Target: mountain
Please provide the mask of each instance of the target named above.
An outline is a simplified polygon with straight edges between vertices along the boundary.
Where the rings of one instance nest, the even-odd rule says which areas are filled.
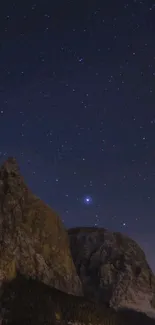
[[[116,240],[111,241],[110,236],[103,234],[103,230],[95,229],[96,236],[93,229],[69,230],[69,236],[58,215],[47,205],[32,193],[25,183],[15,159],[10,157],[0,168],[0,325],[98,325],[155,325],[155,320],[142,313],[127,309],[115,310],[117,300],[111,297],[117,297],[117,289],[122,285],[124,291],[124,280],[123,276],[118,282],[119,274],[127,274],[123,265],[127,264],[130,271],[134,267],[139,286],[139,278],[141,273],[141,293],[145,289],[146,295],[149,299],[152,291],[154,278],[145,260],[143,252],[134,248],[136,252],[133,258],[128,260],[128,264],[124,257],[115,259],[112,252],[122,248],[122,256],[129,255],[127,241],[119,234]],[[103,258],[102,254],[107,256],[104,260],[102,277],[99,285],[99,274]],[[89,281],[85,282],[86,277],[82,277],[85,269],[89,269]],[[77,269],[83,283],[83,287],[73,261],[70,248],[70,243]],[[106,238],[106,249],[100,249],[95,258],[99,242],[101,247],[105,245]],[[141,269],[135,269],[134,259],[140,264]],[[148,288],[148,275],[150,280],[150,292]],[[113,256],[111,260],[112,268],[107,261]],[[125,291],[120,298],[125,300]],[[113,279],[117,280],[115,288]],[[117,268],[114,273],[110,269]],[[130,248],[137,247],[130,244]],[[128,288],[127,295],[129,302]],[[100,299],[104,294],[104,299]]]
[[[82,290],[81,283],[77,274],[70,252],[68,236],[66,231],[58,215],[46,204],[32,193],[25,183],[15,159],[11,157],[1,166],[0,171],[0,282],[2,283],[7,280],[11,280],[16,277],[17,272],[35,279],[37,279],[49,285],[65,292],[77,295],[82,295]]]
[[[83,285],[83,289],[85,297],[90,297],[95,301],[108,304],[114,308],[127,308],[142,311],[152,316],[155,316],[155,277],[148,264],[144,253],[135,241],[128,237],[120,233],[112,232],[102,228],[73,228],[68,231],[72,256],[79,276]]]

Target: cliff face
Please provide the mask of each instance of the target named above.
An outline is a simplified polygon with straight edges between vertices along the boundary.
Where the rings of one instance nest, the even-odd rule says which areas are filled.
[[[138,303],[141,297],[144,302],[148,301],[149,307],[154,300],[153,294],[154,286],[154,277],[145,259],[144,253],[132,240],[119,234],[113,234],[103,229],[74,229],[69,231],[70,244],[66,231],[60,219],[54,211],[32,193],[26,185],[14,158],[9,158],[0,169],[0,325],[46,325],[118,325],[155,325],[155,320],[148,317],[144,314],[126,310],[116,310],[112,307],[132,307],[133,303]],[[70,248],[71,243],[72,253],[77,269],[82,281],[86,297],[82,297],[82,286],[72,259]],[[94,298],[94,302],[88,300]]]
[[[94,300],[103,303],[107,303],[115,308],[129,308],[143,311],[153,316],[155,312],[153,301],[155,300],[155,278],[146,260],[144,252],[141,249],[133,240],[119,233],[113,233],[105,229],[89,228],[75,228],[68,231],[73,259],[76,266],[77,272],[82,282],[85,296],[90,297]]]
[[[17,272],[32,278],[37,279],[47,284],[63,291],[77,295],[82,294],[81,283],[77,274],[71,255],[69,245],[68,236],[60,219],[54,211],[31,192],[26,185],[23,178],[20,173],[16,160],[10,157],[3,165],[0,170],[0,278],[1,284],[16,277]]]

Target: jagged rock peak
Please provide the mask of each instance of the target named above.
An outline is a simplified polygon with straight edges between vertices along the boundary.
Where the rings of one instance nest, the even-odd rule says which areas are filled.
[[[26,184],[18,166],[16,159],[10,156],[0,168],[0,279],[1,283],[7,280],[9,281],[16,276],[17,272],[29,277],[40,280],[45,283],[68,293],[77,294],[82,294],[82,290],[81,283],[77,274],[71,255],[69,244],[68,235],[60,218],[52,209],[39,198],[33,194]]]
[[[4,163],[1,168],[1,170],[3,170],[9,173],[9,174],[13,172],[17,174],[18,172],[19,174],[19,167],[17,161],[15,157],[8,157],[8,158]]]
[[[0,195],[3,194],[12,193],[16,194],[15,196],[16,198],[20,195],[18,194],[22,195],[22,191],[27,189],[27,187],[24,181],[24,179],[20,172],[20,169],[17,162],[16,158],[12,157],[9,157],[3,164],[0,168]]]
[[[16,160],[14,157],[9,157],[3,164],[0,169],[0,195],[1,219],[3,213],[3,218],[4,220],[4,215],[8,217],[9,219],[10,215],[10,212],[14,210],[15,206],[16,208],[16,212],[17,212],[17,207],[24,208],[24,206],[28,197],[33,195],[31,191],[28,188],[24,181],[24,179],[20,172],[20,169]],[[16,213],[16,218],[17,220],[17,214],[20,218],[21,217],[21,213]],[[10,217],[10,222],[11,222],[11,218]]]
[[[12,186],[14,189],[15,190],[19,190],[19,187],[18,189],[15,187],[19,186],[22,187],[26,187],[25,183],[24,185],[24,180],[21,174],[20,173],[20,169],[18,165],[17,160],[13,157],[9,157],[3,164],[0,169],[0,178],[1,184],[7,184],[7,186],[11,188]]]

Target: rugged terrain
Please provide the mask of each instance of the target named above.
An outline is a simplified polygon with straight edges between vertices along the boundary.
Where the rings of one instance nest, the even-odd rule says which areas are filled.
[[[127,301],[127,307],[133,307],[133,290],[137,289],[144,296],[144,291],[150,306],[151,298],[154,299],[153,293],[154,287],[154,277],[145,259],[144,253],[140,250],[132,240],[126,241],[122,235],[106,233],[104,229],[75,229],[69,231],[69,237],[58,215],[48,206],[31,192],[25,183],[14,158],[9,158],[0,169],[0,324],[21,325],[54,325],[58,324],[65,325],[144,325],[155,325],[155,320],[142,313],[127,309],[114,310],[116,306],[126,307],[122,301]],[[129,280],[124,284],[127,274]],[[72,254],[76,265],[76,269],[72,258]],[[131,306],[128,301],[131,297]],[[70,245],[72,250],[71,256]],[[84,288],[85,298],[83,295]]]
[[[154,303],[155,295],[155,277],[148,264],[144,253],[135,241],[120,233],[111,232],[105,229],[97,228],[75,228],[68,231],[73,259],[77,269],[77,272],[83,284],[84,295],[93,299],[101,303],[109,303],[109,305],[117,309],[120,308],[131,308],[143,311],[151,315],[155,315]]]
[[[60,219],[56,213],[47,205],[30,191],[26,185],[18,167],[16,160],[10,157],[2,166],[0,170],[0,280],[2,283],[7,280],[10,280],[16,277],[16,273],[19,272],[24,275],[29,276],[68,293],[75,294],[82,294],[81,283],[77,275],[76,270],[71,255],[69,245],[68,236]]]

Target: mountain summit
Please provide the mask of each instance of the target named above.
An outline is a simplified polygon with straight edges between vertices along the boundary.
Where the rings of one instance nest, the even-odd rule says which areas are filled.
[[[0,168],[0,282],[9,281],[16,277],[17,272],[28,277],[42,281],[46,284],[61,290],[67,293],[78,295],[82,295],[82,290],[81,283],[77,274],[71,255],[69,245],[68,236],[62,222],[57,214],[47,205],[40,199],[34,195],[26,185],[22,176],[15,158],[10,157]]]

